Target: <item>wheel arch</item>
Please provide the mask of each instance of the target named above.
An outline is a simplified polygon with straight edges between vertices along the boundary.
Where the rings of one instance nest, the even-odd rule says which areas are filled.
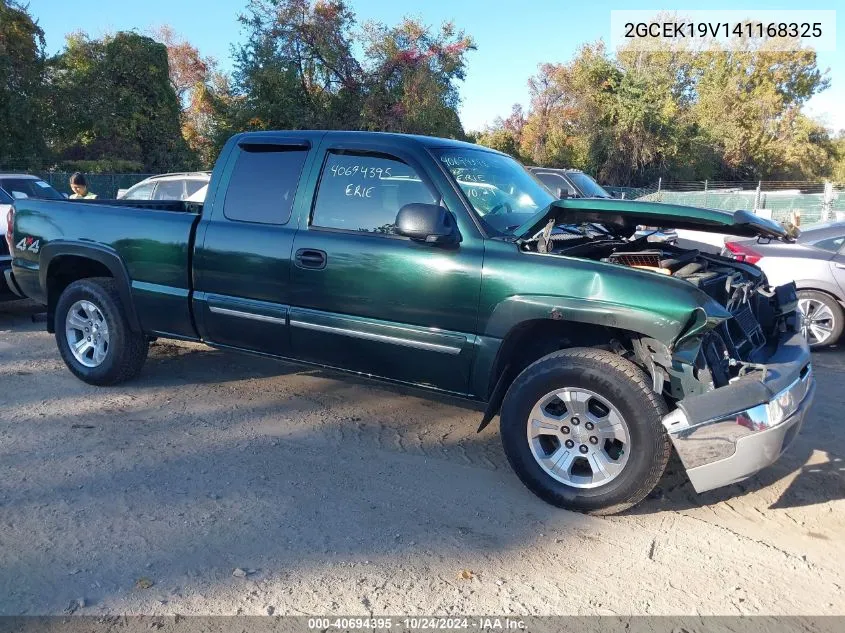
[[[624,327],[604,325],[584,320],[538,317],[515,323],[503,337],[490,366],[484,387],[487,404],[478,432],[482,431],[499,412],[508,387],[523,370],[537,360],[549,354],[564,349],[578,347],[588,347],[612,349],[614,340],[621,342],[647,337],[646,333]]]
[[[845,306],[845,297],[842,292],[838,292],[834,290],[827,284],[819,284],[818,281],[810,281],[806,282],[796,282],[796,292],[806,291],[817,292],[830,296],[835,301],[842,306]]]
[[[124,263],[118,253],[108,247],[98,244],[84,244],[57,241],[47,244],[41,249],[39,272],[41,286],[47,295],[47,331],[53,334],[55,309],[59,297],[66,287],[75,281],[82,279],[96,277],[110,277],[116,281],[119,295],[131,330],[138,332],[142,330],[131,294],[131,280]]]

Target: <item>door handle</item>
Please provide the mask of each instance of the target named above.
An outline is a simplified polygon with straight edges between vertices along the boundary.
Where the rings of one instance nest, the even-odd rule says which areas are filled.
[[[299,249],[295,254],[295,265],[298,267],[308,269],[325,269],[327,262],[327,256],[324,251],[313,249]]]
[[[839,263],[834,263],[835,267],[841,269],[845,269],[845,264]]]

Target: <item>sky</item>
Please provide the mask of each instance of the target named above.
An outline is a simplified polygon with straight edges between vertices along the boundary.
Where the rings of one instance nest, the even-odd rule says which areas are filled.
[[[371,20],[394,24],[407,14],[434,25],[451,20],[475,38],[478,49],[468,54],[467,76],[460,88],[462,99],[461,118],[466,130],[480,130],[500,116],[507,116],[514,103],[529,104],[527,81],[541,62],[564,63],[570,60],[582,44],[602,38],[609,41],[611,10],[616,9],[646,9],[680,11],[702,8],[702,3],[683,0],[663,0],[663,5],[650,1],[641,5],[624,2],[545,0],[522,2],[518,0],[425,0],[419,3],[384,0],[348,0],[360,23]],[[108,2],[93,0],[30,0],[29,8],[45,32],[49,53],[61,50],[66,34],[82,29],[94,38],[110,32],[135,29],[142,32],[166,23],[206,54],[215,57],[225,71],[231,68],[231,44],[243,38],[237,17],[247,0],[126,0]],[[836,30],[841,35],[835,52],[819,52],[818,65],[821,70],[829,69],[830,88],[812,98],[805,110],[834,130],[845,129],[845,7],[840,0],[814,2],[809,8],[832,10],[842,6],[836,17]],[[707,7],[709,11],[742,9],[753,15],[755,10],[796,9],[795,0],[741,1],[708,0]]]

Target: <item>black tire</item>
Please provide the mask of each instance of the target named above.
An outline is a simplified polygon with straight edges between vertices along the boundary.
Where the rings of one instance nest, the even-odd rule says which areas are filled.
[[[128,380],[138,375],[146,359],[148,351],[148,340],[142,333],[131,331],[114,279],[108,278],[89,278],[76,281],[67,286],[59,298],[55,312],[55,335],[59,351],[64,361],[72,373],[82,380],[90,384],[104,386],[117,384]],[[109,343],[104,360],[97,367],[88,367],[78,361],[71,351],[66,332],[66,321],[67,315],[74,303],[81,300],[89,301],[100,311],[108,327],[109,335]]]
[[[505,397],[500,416],[501,435],[505,453],[516,474],[531,491],[550,504],[570,510],[594,514],[612,514],[621,512],[637,504],[653,490],[663,473],[671,453],[671,444],[660,419],[668,412],[664,398],[652,390],[651,380],[640,368],[614,353],[590,348],[573,348],[549,354],[530,365],[514,380]],[[594,488],[581,488],[558,481],[541,467],[532,453],[527,434],[527,427],[532,409],[547,393],[565,387],[587,389],[599,395],[618,410],[629,428],[631,449],[623,469],[609,482]]]
[[[818,302],[824,305],[831,311],[832,317],[832,331],[829,337],[823,341],[819,342],[818,341],[812,342],[808,338],[808,343],[812,349],[819,349],[836,343],[841,336],[845,327],[845,318],[842,307],[837,300],[830,295],[823,292],[812,290],[801,290],[797,292],[799,302],[803,299]]]

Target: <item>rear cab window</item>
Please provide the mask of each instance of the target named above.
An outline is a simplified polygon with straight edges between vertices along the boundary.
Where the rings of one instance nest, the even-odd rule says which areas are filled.
[[[264,224],[283,225],[289,221],[296,192],[309,150],[305,147],[274,145],[256,145],[240,148],[229,182],[223,207],[223,214],[229,220]]]
[[[400,209],[406,204],[415,203],[435,204],[438,200],[415,169],[397,157],[379,153],[339,151],[335,149],[327,154],[321,174],[311,222],[312,227],[351,231],[380,235],[395,235],[395,220]]]

